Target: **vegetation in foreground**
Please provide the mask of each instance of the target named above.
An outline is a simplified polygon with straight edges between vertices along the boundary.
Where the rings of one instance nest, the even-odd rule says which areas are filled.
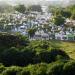
[[[3,63],[1,64],[0,65],[0,75],[67,75],[65,74],[70,75],[75,75],[75,60],[71,59],[68,54],[70,53],[67,51],[73,49],[74,43],[65,42],[57,41],[49,41],[43,40],[45,41],[40,40],[39,42],[39,40],[33,41],[29,41],[27,37],[20,35],[13,35],[5,33],[0,33],[0,63]],[[72,47],[72,48],[69,47],[73,46]]]
[[[75,75],[75,61],[69,60],[71,61],[63,62],[59,61],[48,64],[44,63],[42,63],[34,65],[29,65],[26,67],[10,66],[12,67],[4,67],[1,63],[0,68],[0,75]]]

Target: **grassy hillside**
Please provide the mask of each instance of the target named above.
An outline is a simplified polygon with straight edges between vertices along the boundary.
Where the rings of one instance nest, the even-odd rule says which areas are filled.
[[[61,42],[57,41],[51,41],[51,43],[55,44],[60,47],[60,49],[64,50],[72,59],[75,59],[75,42],[63,42],[59,41]]]
[[[62,49],[73,59],[75,59],[75,42],[61,42],[60,47],[61,45],[61,49]]]
[[[64,41],[56,41],[54,40],[54,41],[48,41],[48,42],[46,41],[47,43],[44,43],[49,45],[48,50],[50,50],[51,46],[52,48],[58,48],[65,51],[72,59],[75,59],[75,42],[64,42]],[[43,41],[33,41],[31,43],[32,46],[37,49],[37,47],[39,47],[39,45],[38,44],[42,45],[43,44]],[[40,48],[39,49],[40,49]]]

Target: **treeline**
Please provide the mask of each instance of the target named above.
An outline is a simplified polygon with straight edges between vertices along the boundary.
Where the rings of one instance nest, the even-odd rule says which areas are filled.
[[[61,62],[61,61],[54,62],[49,64],[43,63],[38,64],[34,65],[30,65],[26,67],[20,67],[16,66],[6,67],[4,65],[0,64],[0,75],[75,75],[75,61],[70,60],[70,61]]]

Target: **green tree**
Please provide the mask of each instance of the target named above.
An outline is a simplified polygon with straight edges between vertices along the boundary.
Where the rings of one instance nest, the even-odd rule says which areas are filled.
[[[0,74],[6,69],[4,65],[0,63]]]
[[[62,72],[63,74],[63,69],[64,63],[62,62],[56,62],[49,64],[47,70],[47,75],[63,75]]]
[[[3,75],[17,75],[19,71],[20,73],[21,69],[22,68],[15,66],[10,66],[12,67],[5,68],[7,69],[3,71],[2,74]]]
[[[67,60],[69,60],[69,56],[63,51],[58,49],[51,49],[50,51],[46,51],[46,49],[44,52],[40,52],[38,55],[39,59],[39,61],[47,63],[50,63],[54,61]],[[61,57],[58,57],[59,56]],[[61,58],[61,59],[60,60],[60,58]]]
[[[27,67],[24,67],[21,72],[18,73],[18,75],[31,75],[30,72]]]
[[[35,11],[42,12],[41,6],[39,5],[31,5],[29,8],[30,11]]]
[[[26,9],[27,8],[23,5],[19,5],[15,7],[15,10],[21,13],[25,13]]]
[[[7,33],[0,33],[0,46],[3,47],[1,46],[6,47],[16,47],[27,46],[29,42],[28,38],[25,36],[20,35],[16,34],[17,35],[12,34],[14,35]]]
[[[72,13],[71,19],[75,20],[75,12],[73,15]]]
[[[66,63],[65,64],[63,68],[63,75],[75,75],[75,61],[71,60]]]
[[[71,19],[75,20],[75,5],[71,5],[66,8],[66,9],[70,14],[71,12],[71,17],[70,15]]]
[[[61,17],[63,16],[57,15],[59,16],[54,16],[52,20],[52,21],[55,25],[59,26],[65,23],[65,18]]]
[[[16,65],[18,64],[17,61],[18,59],[19,52],[17,48],[14,48],[14,47],[11,48],[10,49],[5,50],[1,53],[1,55],[0,55],[0,62],[2,62],[3,64],[7,66],[10,66],[10,65]],[[17,64],[16,63],[17,63]]]
[[[29,37],[31,38],[35,35],[36,29],[34,28],[32,28],[28,30]]]
[[[29,65],[28,68],[30,72],[30,75],[46,75],[47,66],[48,65],[44,63],[40,63],[40,64],[33,65]]]
[[[61,15],[66,18],[70,18],[71,16],[71,12],[67,10],[63,9],[61,12]]]

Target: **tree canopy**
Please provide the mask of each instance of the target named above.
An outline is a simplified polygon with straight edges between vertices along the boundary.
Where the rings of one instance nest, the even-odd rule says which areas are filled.
[[[42,9],[40,5],[31,5],[29,8],[30,11],[35,11],[42,12]]]
[[[27,8],[23,5],[17,5],[19,6],[15,6],[15,10],[21,13],[25,13],[26,9]]]
[[[63,25],[65,22],[65,18],[60,15],[56,16],[54,16],[52,20],[53,23],[58,26]]]

